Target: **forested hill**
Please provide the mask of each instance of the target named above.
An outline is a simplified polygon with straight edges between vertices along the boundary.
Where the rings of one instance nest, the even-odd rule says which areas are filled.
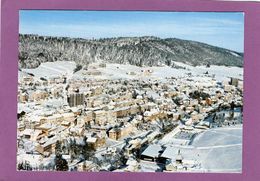
[[[243,67],[243,53],[233,51],[199,42],[170,38],[163,39],[156,37],[124,37],[100,39],[91,39],[93,40],[59,37],[49,37],[33,35],[19,35],[19,68],[34,68],[39,66],[42,62],[65,61],[74,61],[78,64],[85,65],[94,62],[129,64],[140,66],[155,66],[165,64],[170,66],[174,65],[174,62],[182,62],[193,66],[204,65],[217,65],[234,66]]]

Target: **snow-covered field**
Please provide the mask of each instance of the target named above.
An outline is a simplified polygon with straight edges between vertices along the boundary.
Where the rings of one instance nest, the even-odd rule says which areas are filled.
[[[243,80],[243,68],[236,67],[216,66],[211,66],[208,68],[205,66],[199,66],[195,67],[185,64],[176,62],[175,65],[181,66],[186,68],[182,69],[172,68],[167,66],[157,67],[140,67],[131,65],[117,64],[106,64],[106,68],[97,67],[96,71],[97,70],[101,72],[101,75],[91,76],[84,74],[85,70],[81,70],[77,72],[72,77],[80,79],[84,78],[107,79],[116,79],[120,78],[125,79],[164,79],[167,77],[182,77],[190,73],[194,76],[190,76],[195,80],[200,79],[199,77],[204,75],[207,71],[209,75],[215,75],[215,79],[218,81],[229,80],[229,77],[233,77],[238,78]],[[38,67],[34,69],[23,69],[23,72],[31,73],[38,77],[51,77],[63,75],[73,74],[73,70],[77,67],[75,62],[63,61],[58,61],[56,62],[51,62],[43,63]],[[22,72],[19,72],[19,76],[23,74]],[[150,73],[145,74],[148,70]],[[207,81],[206,77],[204,81]]]
[[[23,72],[34,74],[34,76],[39,78],[42,77],[48,77],[46,78],[52,77],[64,75],[71,74],[75,68],[76,67],[76,63],[75,62],[65,61],[57,61],[55,62],[49,62],[43,63],[38,67],[34,69],[23,69]],[[24,74],[20,72],[19,72],[20,75]]]
[[[201,166],[203,170],[211,172],[242,172],[242,126],[237,126],[235,127],[228,127],[211,129],[201,134],[195,138],[192,145],[200,152]]]
[[[242,140],[242,133],[241,131],[242,127],[223,127],[225,128],[221,128],[211,129],[199,135],[194,139],[193,144],[193,145],[197,147],[208,146],[224,145],[235,144],[241,144]]]
[[[238,78],[243,80],[243,68],[236,67],[216,66],[212,66],[208,68],[204,67],[206,66],[201,66],[195,67],[181,63],[176,63],[176,64],[184,67],[187,69],[182,69],[172,68],[167,66],[159,67],[139,67],[131,65],[109,64],[108,63],[106,68],[99,69],[103,74],[104,77],[109,78],[107,77],[114,78],[126,78],[130,79],[137,78],[146,78],[163,79],[167,77],[181,77],[186,75],[190,73],[195,77],[200,76],[207,72],[211,75],[215,75],[216,80],[218,81],[229,80],[230,77],[233,77]],[[142,69],[143,71],[147,70],[151,70],[152,73],[150,75],[146,75],[142,74]],[[129,75],[126,73],[134,72],[137,74],[135,75]]]
[[[173,131],[169,133],[161,140],[157,143],[169,147],[169,150],[162,154],[168,156],[174,160],[175,160],[177,154],[177,150],[181,149],[181,154],[185,160],[189,160],[198,161],[200,164],[200,168],[197,170],[191,170],[197,172],[213,172],[217,173],[222,172],[228,173],[227,172],[242,172],[242,125],[239,126],[225,127],[210,129],[197,135],[193,141],[191,145],[186,145],[185,140],[179,143],[179,144],[175,141],[174,136],[178,129]]]

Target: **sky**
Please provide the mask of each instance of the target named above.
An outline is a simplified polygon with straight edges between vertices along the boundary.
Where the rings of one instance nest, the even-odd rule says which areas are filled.
[[[154,36],[162,38],[177,38],[202,42],[240,52],[244,52],[244,17],[243,13],[237,12],[159,12],[137,11],[89,11],[35,10],[20,10],[19,33],[24,34],[35,34],[49,36],[70,37],[92,39],[116,37],[127,37],[150,36]]]

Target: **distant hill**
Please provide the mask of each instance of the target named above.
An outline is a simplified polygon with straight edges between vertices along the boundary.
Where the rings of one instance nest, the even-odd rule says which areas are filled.
[[[193,66],[204,65],[219,65],[243,67],[243,53],[241,53],[198,42],[171,38],[162,39],[155,37],[124,37],[88,40],[84,39],[37,36],[38,35],[19,35],[19,68],[34,68],[39,66],[42,62],[65,61],[74,61],[78,64],[85,65],[94,62],[117,63],[124,64],[128,63],[132,65],[143,66],[155,66],[165,64],[173,67],[174,62],[182,62]]]

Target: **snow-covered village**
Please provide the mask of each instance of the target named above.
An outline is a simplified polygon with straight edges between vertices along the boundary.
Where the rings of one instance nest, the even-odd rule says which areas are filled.
[[[17,140],[17,170],[22,171],[132,172],[242,173],[242,158],[244,57],[243,48],[244,18],[243,13],[205,12],[153,12],[131,11],[127,12],[115,11],[81,11],[21,10],[19,25],[18,84],[17,101]]]
[[[243,89],[243,69],[235,67],[213,66],[208,67],[204,66],[194,67],[179,63],[178,69],[162,65],[158,67],[139,67],[130,65],[110,64],[99,63],[91,64],[86,68],[80,68],[73,62],[58,62],[42,63],[38,68],[19,71],[18,110],[17,159],[17,169],[22,170],[106,171],[162,172],[185,172],[240,172],[242,167],[242,131]]]

